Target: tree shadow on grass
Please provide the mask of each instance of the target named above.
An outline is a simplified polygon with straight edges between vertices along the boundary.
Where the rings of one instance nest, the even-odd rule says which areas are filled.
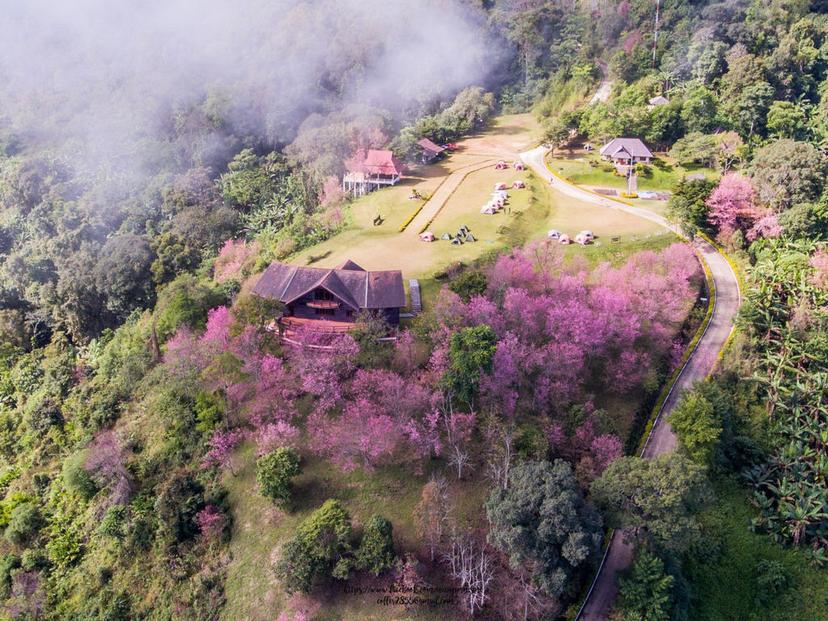
[[[318,255],[310,255],[307,260],[307,265],[310,265],[326,258],[332,254],[332,250],[328,250]]]
[[[354,489],[344,485],[334,477],[327,475],[301,477],[294,483],[292,499],[293,510],[299,512],[312,511],[321,506],[326,500],[333,498],[346,503],[354,498],[356,494]]]

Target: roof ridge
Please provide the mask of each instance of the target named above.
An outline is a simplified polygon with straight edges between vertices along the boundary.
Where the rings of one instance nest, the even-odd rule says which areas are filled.
[[[358,310],[359,308],[359,301],[354,299],[349,289],[339,276],[337,268],[331,268],[325,276],[316,286],[325,286],[325,282],[329,280],[333,281],[335,278],[335,282],[328,285],[330,288],[342,289],[342,291],[330,291],[341,298],[346,302],[353,306]],[[344,299],[346,294],[348,299]],[[335,283],[336,287],[331,286]]]
[[[292,265],[292,271],[290,277],[287,281],[281,293],[280,297],[284,297],[289,287],[296,275],[298,271],[298,266]]]

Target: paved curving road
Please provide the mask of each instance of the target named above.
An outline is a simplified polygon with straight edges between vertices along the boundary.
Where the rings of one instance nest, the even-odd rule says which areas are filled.
[[[714,246],[698,238],[694,243],[699,254],[708,265],[716,290],[715,306],[707,327],[672,388],[658,416],[642,453],[642,457],[650,458],[675,451],[677,441],[669,424],[665,419],[674,408],[681,395],[697,381],[703,379],[713,371],[720,353],[732,331],[735,317],[741,302],[738,281],[729,263]],[[614,531],[600,568],[576,621],[603,621],[607,619],[617,594],[616,575],[631,564],[634,548],[625,542],[621,531]],[[650,211],[606,198],[578,187],[550,173],[543,160],[547,151],[543,146],[521,154],[522,159],[538,175],[566,195],[601,206],[626,212],[654,221],[675,232],[679,232],[666,219]]]

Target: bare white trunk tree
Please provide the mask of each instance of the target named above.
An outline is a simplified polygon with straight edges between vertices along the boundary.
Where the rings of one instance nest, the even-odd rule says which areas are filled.
[[[511,426],[504,426],[495,423],[489,427],[487,434],[491,448],[487,456],[487,475],[492,484],[505,490],[508,486],[510,470],[514,455],[514,434]]]
[[[466,446],[465,438],[461,437],[462,432],[457,429],[453,421],[453,402],[450,393],[444,400],[444,405],[442,409],[442,421],[445,433],[446,442],[448,449],[448,464],[456,470],[457,479],[462,479],[464,470],[472,468],[471,456]]]
[[[448,567],[450,575],[459,585],[463,592],[464,603],[473,616],[482,609],[489,597],[488,591],[490,583],[494,580],[495,564],[493,559],[487,552],[484,545],[477,542],[474,537],[467,534],[459,534],[455,533],[451,538],[444,560]]]
[[[449,465],[456,469],[456,474],[458,479],[462,479],[464,470],[465,469],[470,466],[471,456],[462,446],[455,444],[450,446],[450,452],[448,461]]]
[[[434,475],[427,485],[431,492],[428,502],[421,502],[416,509],[415,519],[418,523],[423,537],[429,549],[431,560],[433,561],[437,550],[443,542],[448,531],[451,518],[452,505],[449,490],[448,483],[442,475]]]

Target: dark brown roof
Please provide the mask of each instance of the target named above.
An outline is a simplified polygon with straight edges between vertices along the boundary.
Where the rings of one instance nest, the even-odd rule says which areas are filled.
[[[444,148],[436,144],[427,138],[423,138],[416,143],[425,150],[431,152],[435,154],[438,154],[446,150]]]
[[[347,261],[338,268],[330,269],[311,267],[303,267],[274,262],[264,272],[253,289],[253,293],[260,296],[278,300],[284,303],[289,303],[320,287],[325,289],[355,310],[364,309],[401,308],[406,304],[401,272],[396,270],[392,271],[366,271],[352,261]]]
[[[348,270],[365,271],[363,268],[354,262],[352,260],[348,259],[334,269],[341,270]]]

